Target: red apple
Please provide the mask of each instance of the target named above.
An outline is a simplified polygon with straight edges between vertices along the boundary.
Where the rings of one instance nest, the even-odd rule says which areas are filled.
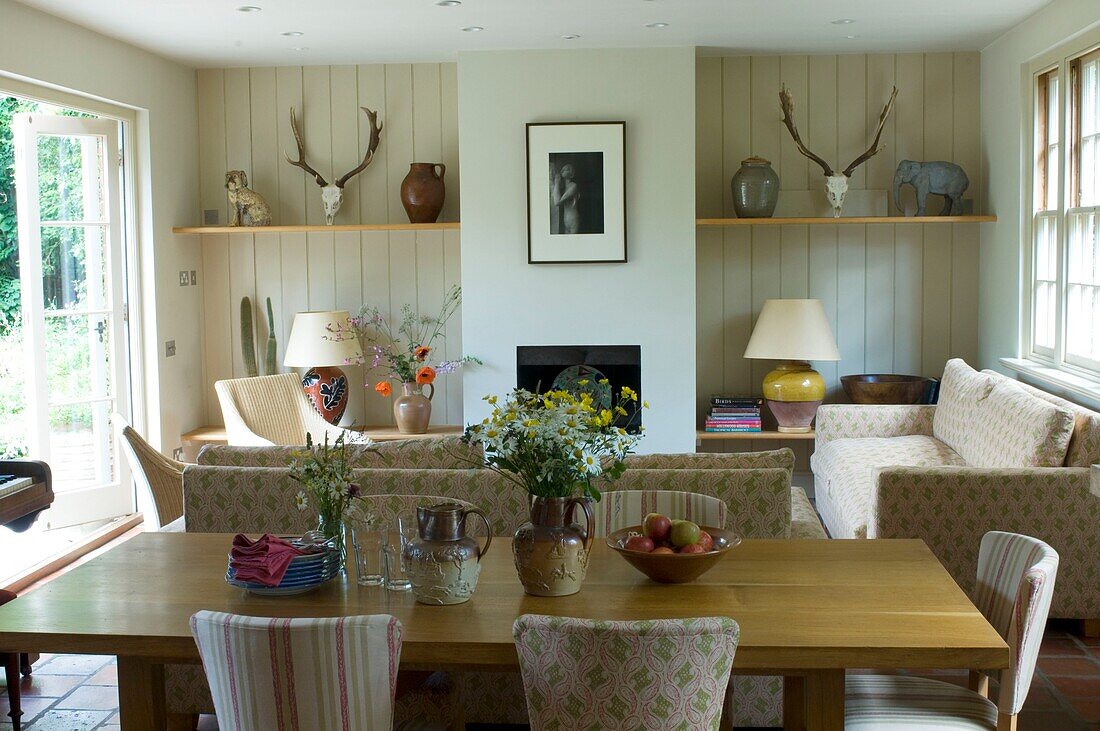
[[[643,523],[643,532],[648,538],[652,539],[655,543],[667,540],[671,530],[671,521],[666,516],[655,513],[650,513],[645,516]]]
[[[709,552],[714,550],[714,541],[712,536],[704,530],[700,530],[698,544],[702,546],[705,552]]]
[[[646,553],[650,553],[654,551],[654,544],[652,540],[646,536],[632,535],[625,540],[624,544],[624,548],[628,550]]]
[[[700,554],[708,552],[698,543],[694,543],[682,547],[679,549],[679,553],[684,554]]]
[[[665,546],[661,546],[656,548],[651,552],[654,554],[675,554],[675,552],[672,548]]]

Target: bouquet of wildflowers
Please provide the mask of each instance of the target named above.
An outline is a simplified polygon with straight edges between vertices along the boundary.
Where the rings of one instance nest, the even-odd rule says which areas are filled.
[[[352,501],[359,493],[359,487],[351,481],[352,469],[348,460],[346,444],[343,433],[330,445],[327,433],[323,443],[315,444],[307,432],[305,450],[296,452],[289,466],[290,476],[305,487],[296,494],[296,503],[299,511],[305,511],[312,505],[319,517],[319,529],[328,539],[338,535],[342,540],[342,523],[345,512]]]
[[[598,500],[600,493],[592,482],[599,476],[615,481],[625,470],[624,460],[642,435],[614,425],[618,416],[632,417],[649,404],[639,404],[637,393],[624,386],[617,402],[606,408],[597,408],[590,393],[575,394],[564,390],[554,390],[539,395],[518,388],[502,401],[493,395],[484,398],[492,407],[491,415],[479,424],[468,426],[464,436],[465,441],[481,444],[485,452],[487,466],[521,486],[534,496],[547,498],[572,496],[578,492]]]
[[[374,390],[384,397],[389,397],[393,391],[390,381],[431,385],[437,376],[454,372],[467,362],[482,363],[476,357],[464,356],[458,359],[430,364],[435,341],[443,337],[446,324],[461,304],[461,289],[456,285],[449,290],[438,315],[418,315],[408,303],[401,308],[401,322],[395,330],[377,306],[364,306],[358,315],[349,319],[349,330],[359,341],[363,355],[355,364],[369,363],[371,369],[383,368],[386,376],[374,385]]]

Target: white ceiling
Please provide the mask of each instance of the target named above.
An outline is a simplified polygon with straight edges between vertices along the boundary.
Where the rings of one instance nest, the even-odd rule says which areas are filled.
[[[25,4],[164,55],[197,66],[296,65],[390,61],[452,61],[461,50],[538,49],[673,46],[698,46],[717,51],[772,53],[896,52],[946,50],[978,50],[1051,0],[775,0],[465,0],[457,7],[439,7],[434,0],[22,0]],[[235,9],[245,3],[262,7],[261,12],[243,13]],[[830,23],[840,17],[857,21],[847,26]],[[483,32],[461,32],[467,26],[484,26]],[[664,29],[644,27],[656,21],[670,24]],[[299,30],[305,35],[295,38],[280,34]],[[563,34],[580,34],[580,38],[565,41]]]

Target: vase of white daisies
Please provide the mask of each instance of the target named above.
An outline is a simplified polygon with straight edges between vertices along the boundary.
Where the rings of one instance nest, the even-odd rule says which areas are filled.
[[[526,592],[538,596],[563,596],[578,592],[586,574],[594,527],[588,501],[600,499],[597,481],[612,482],[625,472],[624,460],[641,437],[641,431],[631,432],[621,425],[631,423],[641,407],[636,392],[624,387],[617,402],[598,404],[590,393],[575,394],[561,389],[538,394],[518,389],[502,400],[493,395],[485,398],[493,410],[483,422],[466,427],[465,440],[482,445],[487,466],[529,493],[532,519],[517,530],[512,541],[517,572]],[[586,519],[583,525],[574,522],[578,507]]]
[[[295,453],[288,466],[290,476],[304,486],[294,498],[299,511],[315,510],[318,518],[317,531],[340,552],[342,567],[345,554],[345,537],[344,516],[351,503],[359,494],[359,487],[352,482],[352,468],[348,458],[347,447],[343,433],[330,445],[327,433],[322,443],[315,443],[307,432],[305,449]]]

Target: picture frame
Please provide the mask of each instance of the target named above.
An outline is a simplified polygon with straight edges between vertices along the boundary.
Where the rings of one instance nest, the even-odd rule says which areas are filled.
[[[526,125],[528,231],[528,263],[535,264],[627,263],[625,160],[625,121],[596,121],[592,122],[533,122]]]

